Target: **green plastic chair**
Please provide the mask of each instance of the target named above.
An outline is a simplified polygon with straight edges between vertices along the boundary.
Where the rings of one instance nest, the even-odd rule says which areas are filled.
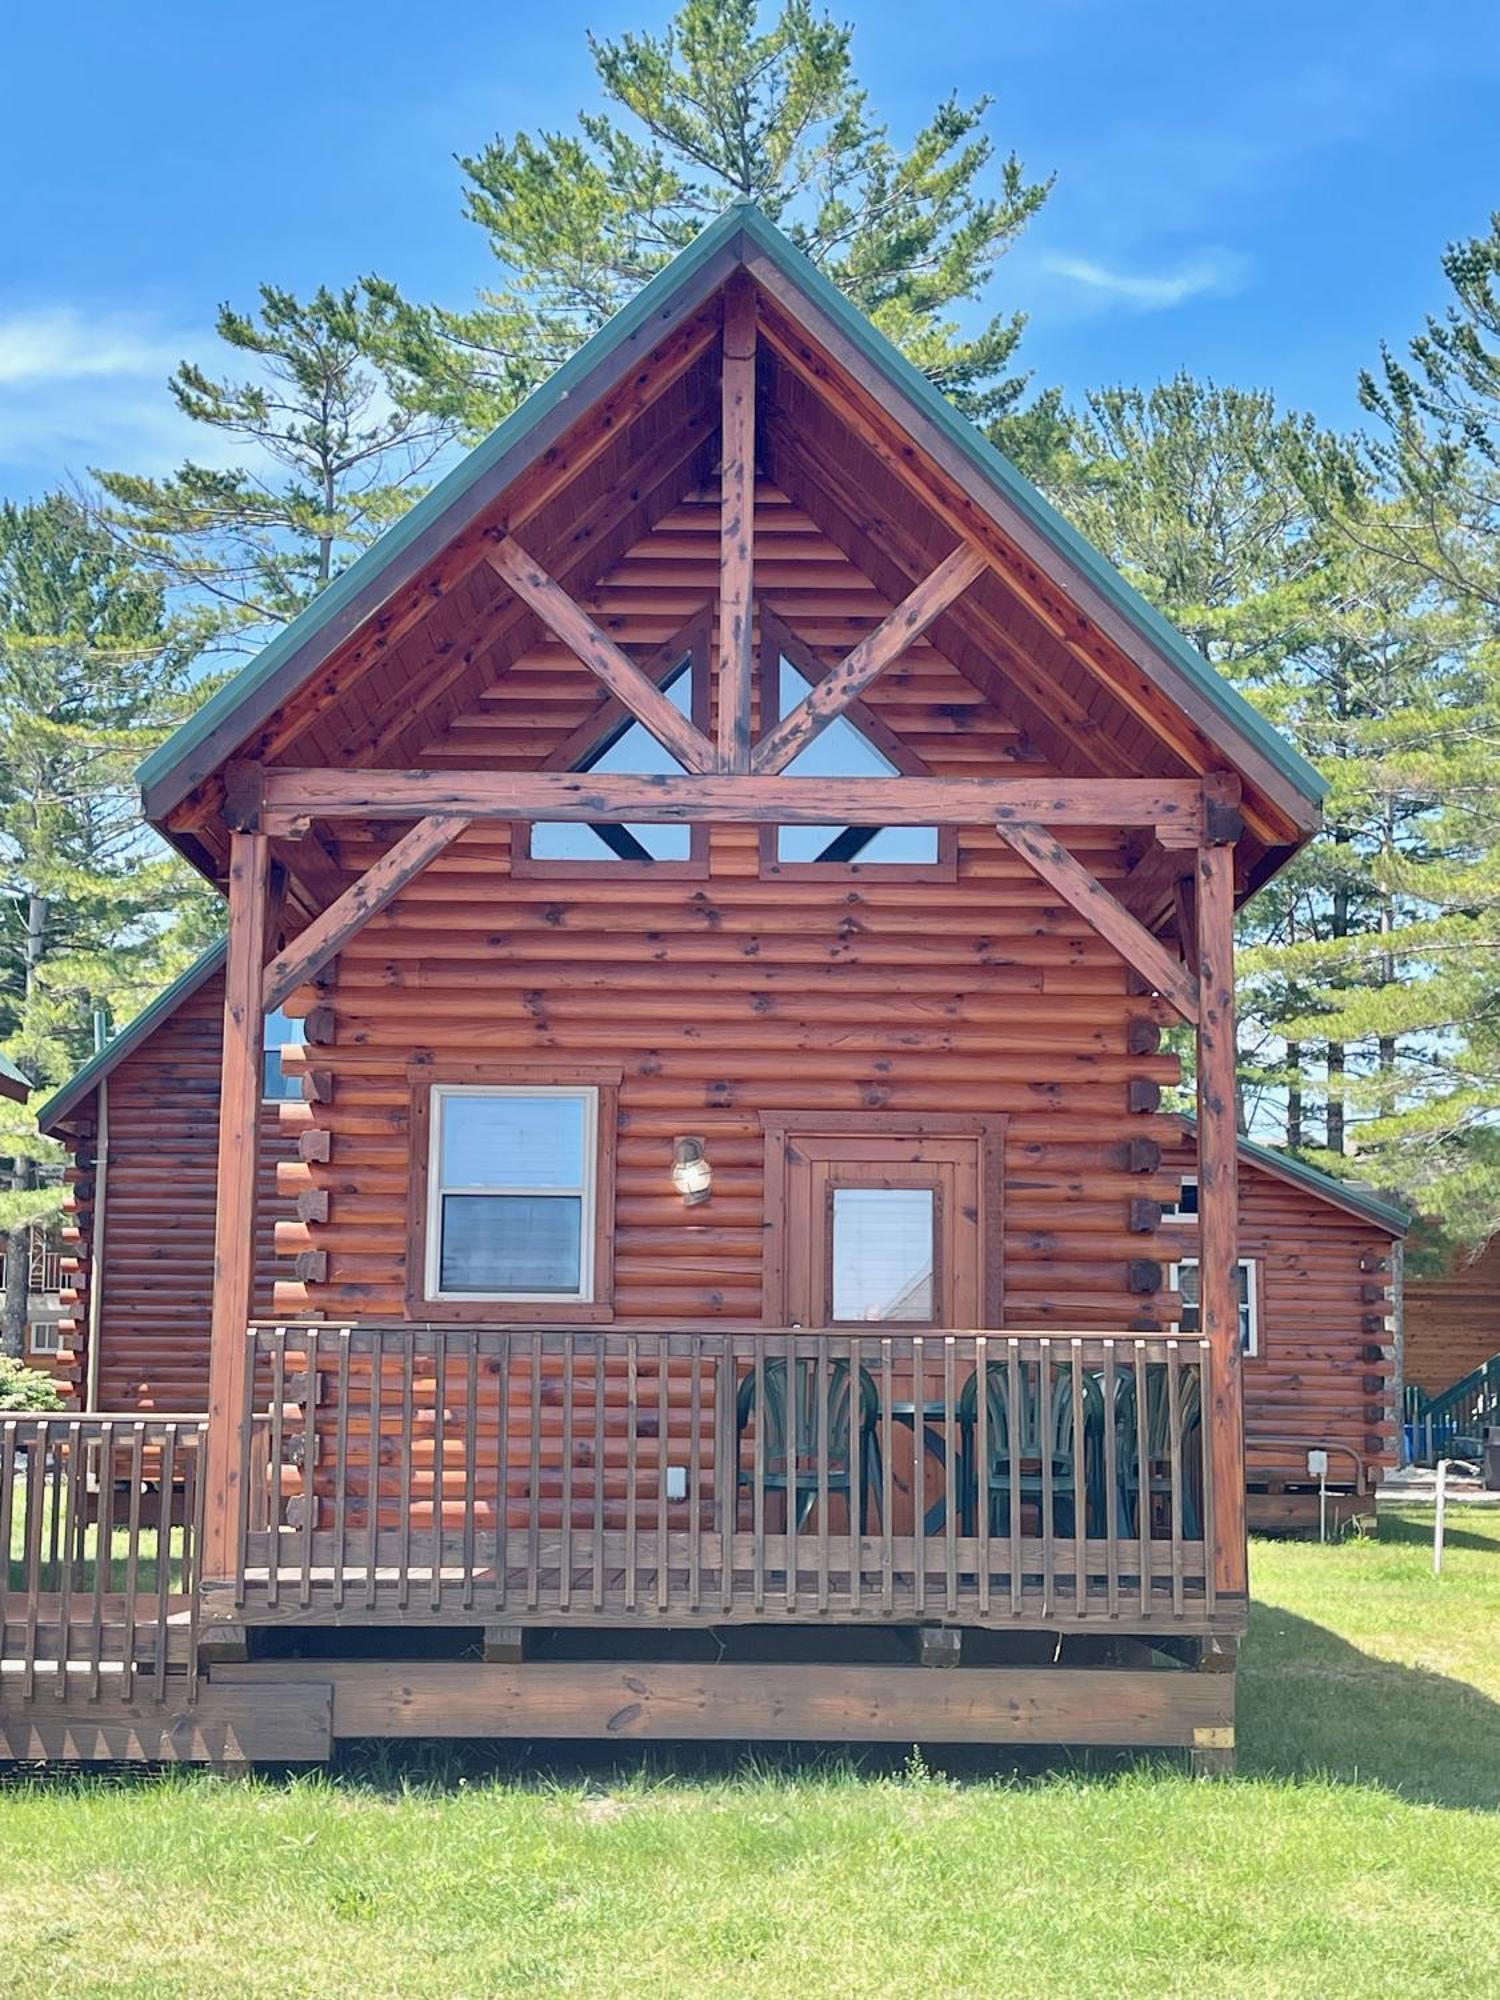
[[[763,1366],[764,1410],[757,1411],[758,1374],[753,1367],[742,1380],[737,1397],[738,1484],[741,1489],[755,1487],[755,1463],[745,1464],[744,1437],[753,1416],[763,1424],[763,1490],[787,1494],[794,1484],[797,1531],[802,1531],[824,1492],[852,1499],[852,1479],[857,1455],[859,1521],[863,1532],[873,1496],[879,1493],[881,1465],[878,1437],[879,1399],[873,1380],[862,1366],[859,1371],[859,1434],[856,1453],[850,1450],[850,1372],[847,1360],[803,1358],[795,1360],[793,1430],[789,1425],[786,1358],[768,1357]],[[819,1472],[824,1449],[820,1419],[820,1399],[827,1394],[827,1480]],[[795,1438],[795,1473],[791,1468],[790,1436]]]
[[[1138,1537],[1142,1494],[1137,1416],[1137,1368],[1126,1368],[1119,1378],[1115,1416],[1121,1529],[1132,1538]],[[1171,1506],[1170,1423],[1168,1369],[1165,1363],[1146,1363],[1146,1512],[1149,1523],[1156,1501]],[[1183,1368],[1179,1374],[1179,1401],[1183,1458],[1182,1503],[1183,1534],[1189,1539],[1202,1539],[1201,1381],[1196,1368]]]
[[[981,1485],[985,1495],[991,1534],[1008,1535],[1013,1494],[1020,1504],[1042,1505],[1047,1481],[1040,1461],[1049,1460],[1055,1531],[1071,1536],[1076,1530],[1080,1489],[1085,1507],[1085,1531],[1101,1519],[1103,1510],[1101,1467],[1104,1417],[1103,1393],[1097,1377],[1084,1370],[1081,1389],[1084,1429],[1081,1453],[1075,1435],[1072,1369],[1066,1364],[1056,1374],[1044,1423],[1038,1377],[1040,1363],[1024,1362],[1019,1366],[1020,1410],[1013,1428],[1011,1416],[1011,1388],[1009,1364],[993,1362],[986,1366],[987,1433],[985,1466],[979,1465],[978,1370],[969,1376],[960,1395],[957,1411],[962,1440],[960,1482],[965,1534],[976,1533]],[[1024,1470],[1016,1461],[1035,1462]]]

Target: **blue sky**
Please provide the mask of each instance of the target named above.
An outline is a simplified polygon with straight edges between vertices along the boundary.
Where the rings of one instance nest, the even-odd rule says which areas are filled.
[[[1027,7],[869,0],[853,14],[859,72],[900,138],[949,90],[993,94],[992,131],[1036,175],[1057,174],[1054,197],[995,279],[996,301],[1030,313],[1024,361],[1074,394],[1103,381],[1153,381],[1178,369],[1264,386],[1336,423],[1353,418],[1356,369],[1443,302],[1438,257],[1445,240],[1481,230],[1500,199],[1500,12],[1491,1],[1233,0],[1031,0]],[[196,443],[162,386],[183,354],[218,365],[210,324],[217,301],[249,302],[261,278],[304,290],[379,269],[417,296],[460,304],[487,275],[483,239],[461,216],[455,155],[497,132],[566,122],[595,95],[584,32],[662,25],[666,0],[422,8],[385,0],[257,0],[257,5],[62,0],[11,18],[0,157],[5,253],[0,259],[0,491],[33,493],[92,465],[160,471]]]

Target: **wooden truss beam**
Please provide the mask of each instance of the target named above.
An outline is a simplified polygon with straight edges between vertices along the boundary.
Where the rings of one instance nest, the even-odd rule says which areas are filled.
[[[235,823],[281,836],[296,836],[316,819],[453,815],[471,819],[606,822],[825,825],[1000,825],[1003,832],[1028,824],[1155,828],[1179,845],[1203,838],[1204,785],[1193,779],[851,778],[762,777],[718,774],[654,776],[590,772],[366,770],[239,767],[231,773],[230,802]]]
[[[421,819],[264,969],[263,1004],[266,1013],[280,1006],[292,991],[313,977],[371,917],[387,906],[396,895],[463,831],[469,821],[459,816],[434,815]]]
[[[719,680],[717,728],[717,758],[720,771],[742,773],[750,769],[753,681],[753,589],[756,452],[756,373],[757,309],[754,285],[743,278],[731,284],[726,295],[723,345]]]
[[[511,588],[679,762],[688,772],[707,773],[716,769],[716,748],[670,701],[564,589],[509,536],[490,551],[489,560]]]
[[[997,829],[1003,839],[1157,991],[1191,1024],[1199,1021],[1199,984],[1190,971],[1040,824],[1000,824]]]
[[[778,773],[871,686],[985,570],[985,560],[976,550],[961,545],[915,587],[907,597],[798,703],[795,709],[762,737],[753,754],[752,769],[768,775]]]

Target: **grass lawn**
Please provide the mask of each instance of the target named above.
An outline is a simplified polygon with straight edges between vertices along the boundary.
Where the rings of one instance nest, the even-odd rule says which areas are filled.
[[[0,1989],[7,1995],[597,1995],[964,1995],[1402,1996],[1500,1993],[1500,1515],[1454,1510],[1446,1575],[1435,1581],[1421,1518],[1387,1518],[1379,1539],[1331,1548],[1258,1542],[1253,1553],[1257,1607],[1241,1673],[1239,1777],[1204,1785],[1165,1765],[1104,1769],[1076,1762],[1024,1773],[974,1763],[712,1759],[540,1767],[429,1756],[358,1755],[332,1776],[231,1784],[200,1774],[157,1780],[58,1779],[0,1791]]]

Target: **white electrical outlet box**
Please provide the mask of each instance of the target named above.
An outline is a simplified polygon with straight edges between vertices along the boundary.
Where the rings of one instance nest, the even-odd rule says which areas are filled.
[[[1307,1470],[1310,1477],[1326,1477],[1329,1469],[1328,1454],[1326,1450],[1314,1448],[1307,1452]]]
[[[668,1501],[684,1501],[687,1497],[687,1468],[681,1465],[668,1465],[666,1472],[666,1497]]]

